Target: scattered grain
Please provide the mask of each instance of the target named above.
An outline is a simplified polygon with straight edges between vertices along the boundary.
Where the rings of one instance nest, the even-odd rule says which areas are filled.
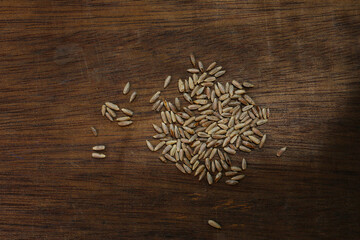
[[[282,156],[282,155],[287,149],[287,147],[284,147],[279,150],[278,151],[276,155],[278,157]]]
[[[167,76],[164,82],[164,89],[169,85],[171,80],[171,76],[169,76],[171,75]]]
[[[98,146],[93,146],[93,148],[92,149],[96,151],[98,151],[105,150],[105,146],[103,145],[96,145]]]
[[[154,151],[154,148],[152,144],[147,140],[146,141],[147,147],[148,147],[150,151]]]
[[[220,224],[219,224],[213,220],[208,220],[208,224],[212,227],[219,229],[221,229],[221,228]]]
[[[154,103],[159,97],[161,92],[159,91],[157,91],[150,99],[150,103]]]
[[[238,184],[238,181],[234,180],[226,180],[226,182],[225,183],[229,185],[234,185]]]
[[[137,95],[137,93],[135,90],[131,95],[129,101],[130,103],[134,101]]]
[[[106,105],[102,105],[101,110],[102,116],[105,116],[106,110]]]
[[[196,62],[195,57],[193,53],[191,53],[190,56],[190,60],[193,66],[195,67],[196,66]]]
[[[130,82],[127,82],[123,90],[123,94],[126,95],[130,90]]]
[[[94,136],[98,136],[98,134],[96,128],[92,126],[91,129],[92,132]]]
[[[92,152],[92,157],[95,158],[104,158],[107,156],[105,154],[99,153],[94,152],[93,154]]]

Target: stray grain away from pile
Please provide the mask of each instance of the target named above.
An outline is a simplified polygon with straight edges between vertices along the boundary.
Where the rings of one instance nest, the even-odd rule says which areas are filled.
[[[174,99],[174,103],[161,97],[161,90],[152,95],[149,101],[152,105],[152,110],[158,112],[161,124],[152,124],[155,131],[153,138],[158,142],[154,145],[147,139],[146,144],[151,152],[160,151],[160,160],[165,163],[170,162],[183,174],[192,174],[200,181],[205,178],[209,185],[216,183],[223,178],[225,183],[229,185],[236,185],[245,177],[244,171],[247,167],[247,163],[244,157],[238,167],[231,160],[230,156],[236,154],[239,150],[245,154],[264,146],[266,134],[262,133],[259,128],[268,122],[270,115],[269,109],[258,106],[248,93],[249,89],[255,86],[251,83],[233,80],[224,84],[218,81],[227,71],[213,61],[206,69],[201,61],[197,61],[192,53],[190,59],[192,67],[187,69],[187,77],[176,82],[180,95]],[[171,87],[171,76],[167,76],[164,81],[163,88]],[[181,94],[186,105],[182,107],[180,99]]]

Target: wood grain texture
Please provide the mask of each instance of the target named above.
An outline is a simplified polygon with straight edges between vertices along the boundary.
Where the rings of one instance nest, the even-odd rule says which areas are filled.
[[[48,1],[3,0],[0,4],[0,152],[0,239],[276,239],[360,239],[360,233],[360,156],[359,123],[360,115],[360,6],[358,1],[277,1],[266,3],[262,1],[209,0],[187,1],[132,1],[128,0]],[[256,86],[250,93],[258,103],[271,109],[271,121],[261,129],[269,135],[264,148],[247,155],[238,153],[232,160],[238,163],[245,156],[248,161],[247,177],[236,187],[227,186],[222,182],[212,186],[180,173],[173,165],[160,163],[157,153],[149,153],[145,143],[154,133],[150,123],[160,121],[147,102],[154,92],[163,88],[163,81],[167,75],[173,75],[173,81],[163,95],[169,100],[178,95],[174,80],[187,75],[185,71],[190,65],[188,56],[192,51],[206,66],[215,60],[228,71],[221,80],[225,82],[233,79],[252,81]],[[107,100],[135,110],[134,123],[130,127],[121,128],[103,118],[100,113],[100,107]],[[91,159],[91,147],[97,144],[106,144],[106,160]],[[129,80],[139,95],[131,105],[121,91]],[[207,226],[208,219],[214,219],[222,225],[222,231]],[[280,159],[275,156],[277,149],[288,145],[288,150]],[[100,134],[97,138],[92,135],[90,126],[95,126]]]

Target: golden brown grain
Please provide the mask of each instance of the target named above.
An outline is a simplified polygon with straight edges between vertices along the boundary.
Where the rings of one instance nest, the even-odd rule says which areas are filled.
[[[208,224],[212,227],[219,229],[221,229],[221,228],[220,224],[219,224],[213,220],[208,220]]]

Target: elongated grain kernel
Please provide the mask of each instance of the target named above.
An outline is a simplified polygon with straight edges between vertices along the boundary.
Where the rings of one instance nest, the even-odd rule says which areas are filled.
[[[280,157],[287,149],[287,147],[284,147],[279,150],[278,151],[276,155],[278,157]]]
[[[213,220],[208,220],[208,224],[212,227],[219,229],[221,229],[221,228],[220,224],[219,224]]]
[[[102,116],[105,116],[106,110],[106,105],[102,105],[101,110]]]
[[[242,174],[240,175],[238,175],[231,178],[231,180],[237,181],[241,180],[246,176]]]
[[[216,62],[214,62],[210,64],[206,70],[206,71],[210,71],[216,66]]]
[[[184,99],[190,103],[194,102],[193,101],[191,97],[189,97],[191,96],[186,93],[183,94]]]
[[[195,67],[196,66],[196,62],[195,57],[193,53],[190,54],[190,58],[191,64]]]
[[[137,95],[137,93],[135,90],[131,95],[129,101],[130,103],[134,101]]]
[[[115,104],[110,102],[106,102],[105,105],[113,110],[118,111],[119,109],[118,105]]]
[[[212,185],[213,183],[213,179],[210,173],[208,171],[207,173],[207,180],[209,185]]]
[[[189,69],[187,69],[187,72],[192,73],[199,73],[200,72],[199,69],[193,68]]]
[[[196,170],[194,176],[196,176],[200,174],[205,168],[205,167],[203,164],[199,166]]]
[[[134,122],[132,121],[122,121],[118,122],[118,125],[121,126],[128,126],[132,124]]]
[[[220,172],[218,172],[215,177],[214,181],[215,183],[219,181],[221,178],[222,177],[222,173]]]
[[[185,87],[183,82],[180,78],[178,81],[178,89],[180,93],[183,93],[185,91]]]
[[[107,107],[106,109],[109,114],[114,118],[116,117],[116,113],[111,109]]]
[[[216,78],[220,77],[225,74],[225,72],[227,71],[223,70],[221,71],[220,71],[214,74],[214,75]]]
[[[133,111],[130,110],[125,108],[122,108],[121,111],[125,114],[129,116],[133,116]]]
[[[231,166],[231,169],[230,167],[231,171],[234,171],[239,172],[243,170],[239,167],[235,166]]]
[[[224,150],[225,151],[228,153],[233,154],[235,154],[237,152],[229,147],[225,147]]]
[[[190,90],[193,90],[195,86],[193,79],[190,77],[189,76],[188,82]]]
[[[197,168],[200,163],[201,162],[197,161],[193,164],[192,169],[193,171]]]
[[[154,148],[152,144],[147,140],[146,141],[147,147],[148,147],[150,151],[154,151]]]
[[[254,85],[252,83],[248,82],[245,81],[245,83],[244,81],[242,85],[245,87],[250,88],[254,87]]]
[[[247,163],[244,157],[242,160],[242,170],[245,170],[247,167]]]
[[[256,124],[259,126],[264,124],[267,123],[268,120],[266,119],[260,119],[259,122],[258,120]]]
[[[155,146],[154,151],[158,151],[158,150],[166,144],[164,143],[166,142],[162,141],[160,142]]]
[[[159,99],[153,104],[152,109],[154,112],[156,110],[157,112],[159,107],[161,108],[163,106],[160,107],[161,106],[159,105],[164,103]]]
[[[214,160],[216,169],[220,172],[222,171],[222,167],[219,161],[218,160]]]
[[[175,105],[178,111],[181,111],[181,104],[179,98],[176,97],[175,100]]]
[[[172,149],[172,145],[168,145],[163,149],[162,154],[166,154],[167,153]]]
[[[159,159],[164,163],[166,163],[166,160],[164,156],[160,156]]]
[[[177,161],[175,158],[168,154],[163,155],[165,156],[165,158],[172,162],[176,163]]]
[[[255,134],[261,137],[265,136],[264,135],[262,132],[257,129],[258,128],[253,127],[252,130]]]
[[[107,112],[106,111],[105,116],[111,121],[113,121],[113,119],[111,115]]]
[[[264,134],[260,141],[259,148],[262,148],[266,140],[266,134]]]
[[[152,124],[155,131],[159,133],[163,133],[163,132],[162,128],[161,128],[155,124]]]
[[[95,158],[104,158],[107,156],[105,154],[99,153],[94,152],[93,154],[92,152],[92,157]]]
[[[116,121],[127,121],[131,120],[131,117],[127,116],[122,117],[116,118]]]
[[[254,136],[252,135],[249,136],[249,137],[251,141],[255,143],[256,144],[260,144],[260,140]]]
[[[244,95],[245,100],[250,104],[253,105],[255,105],[255,103],[251,97],[247,95]]]
[[[233,86],[234,86],[239,89],[240,89],[244,88],[242,86],[238,81],[234,80],[232,82]]]
[[[223,67],[219,66],[213,69],[208,73],[211,75],[213,75],[220,71],[222,68]]]
[[[180,163],[176,163],[175,165],[177,168],[179,170],[183,173],[185,174],[186,172],[184,168]]]
[[[238,181],[234,180],[226,180],[225,184],[226,183],[228,185],[234,185],[238,184]]]
[[[225,176],[230,177],[230,176],[234,176],[238,174],[238,172],[232,171],[226,171],[225,174]]]
[[[204,72],[204,67],[202,62],[200,61],[198,61],[198,66],[200,71],[203,72]]]
[[[205,170],[204,168],[203,170],[199,176],[198,180],[201,181],[205,176],[207,172],[206,168]]]
[[[171,76],[169,74],[169,77],[168,75],[164,81],[164,89],[169,85],[171,80]]]
[[[92,126],[91,129],[92,132],[94,136],[98,136],[98,134],[96,128]]]
[[[98,146],[93,146],[92,150],[98,151],[105,150],[105,146],[103,145],[96,145]]]
[[[123,90],[123,94],[126,95],[130,90],[130,82],[127,82]]]
[[[241,145],[239,148],[241,151],[248,152],[248,153],[251,152],[251,149],[250,149],[246,147]]]
[[[158,91],[150,98],[150,103],[154,103],[159,97],[161,93],[162,92]]]

